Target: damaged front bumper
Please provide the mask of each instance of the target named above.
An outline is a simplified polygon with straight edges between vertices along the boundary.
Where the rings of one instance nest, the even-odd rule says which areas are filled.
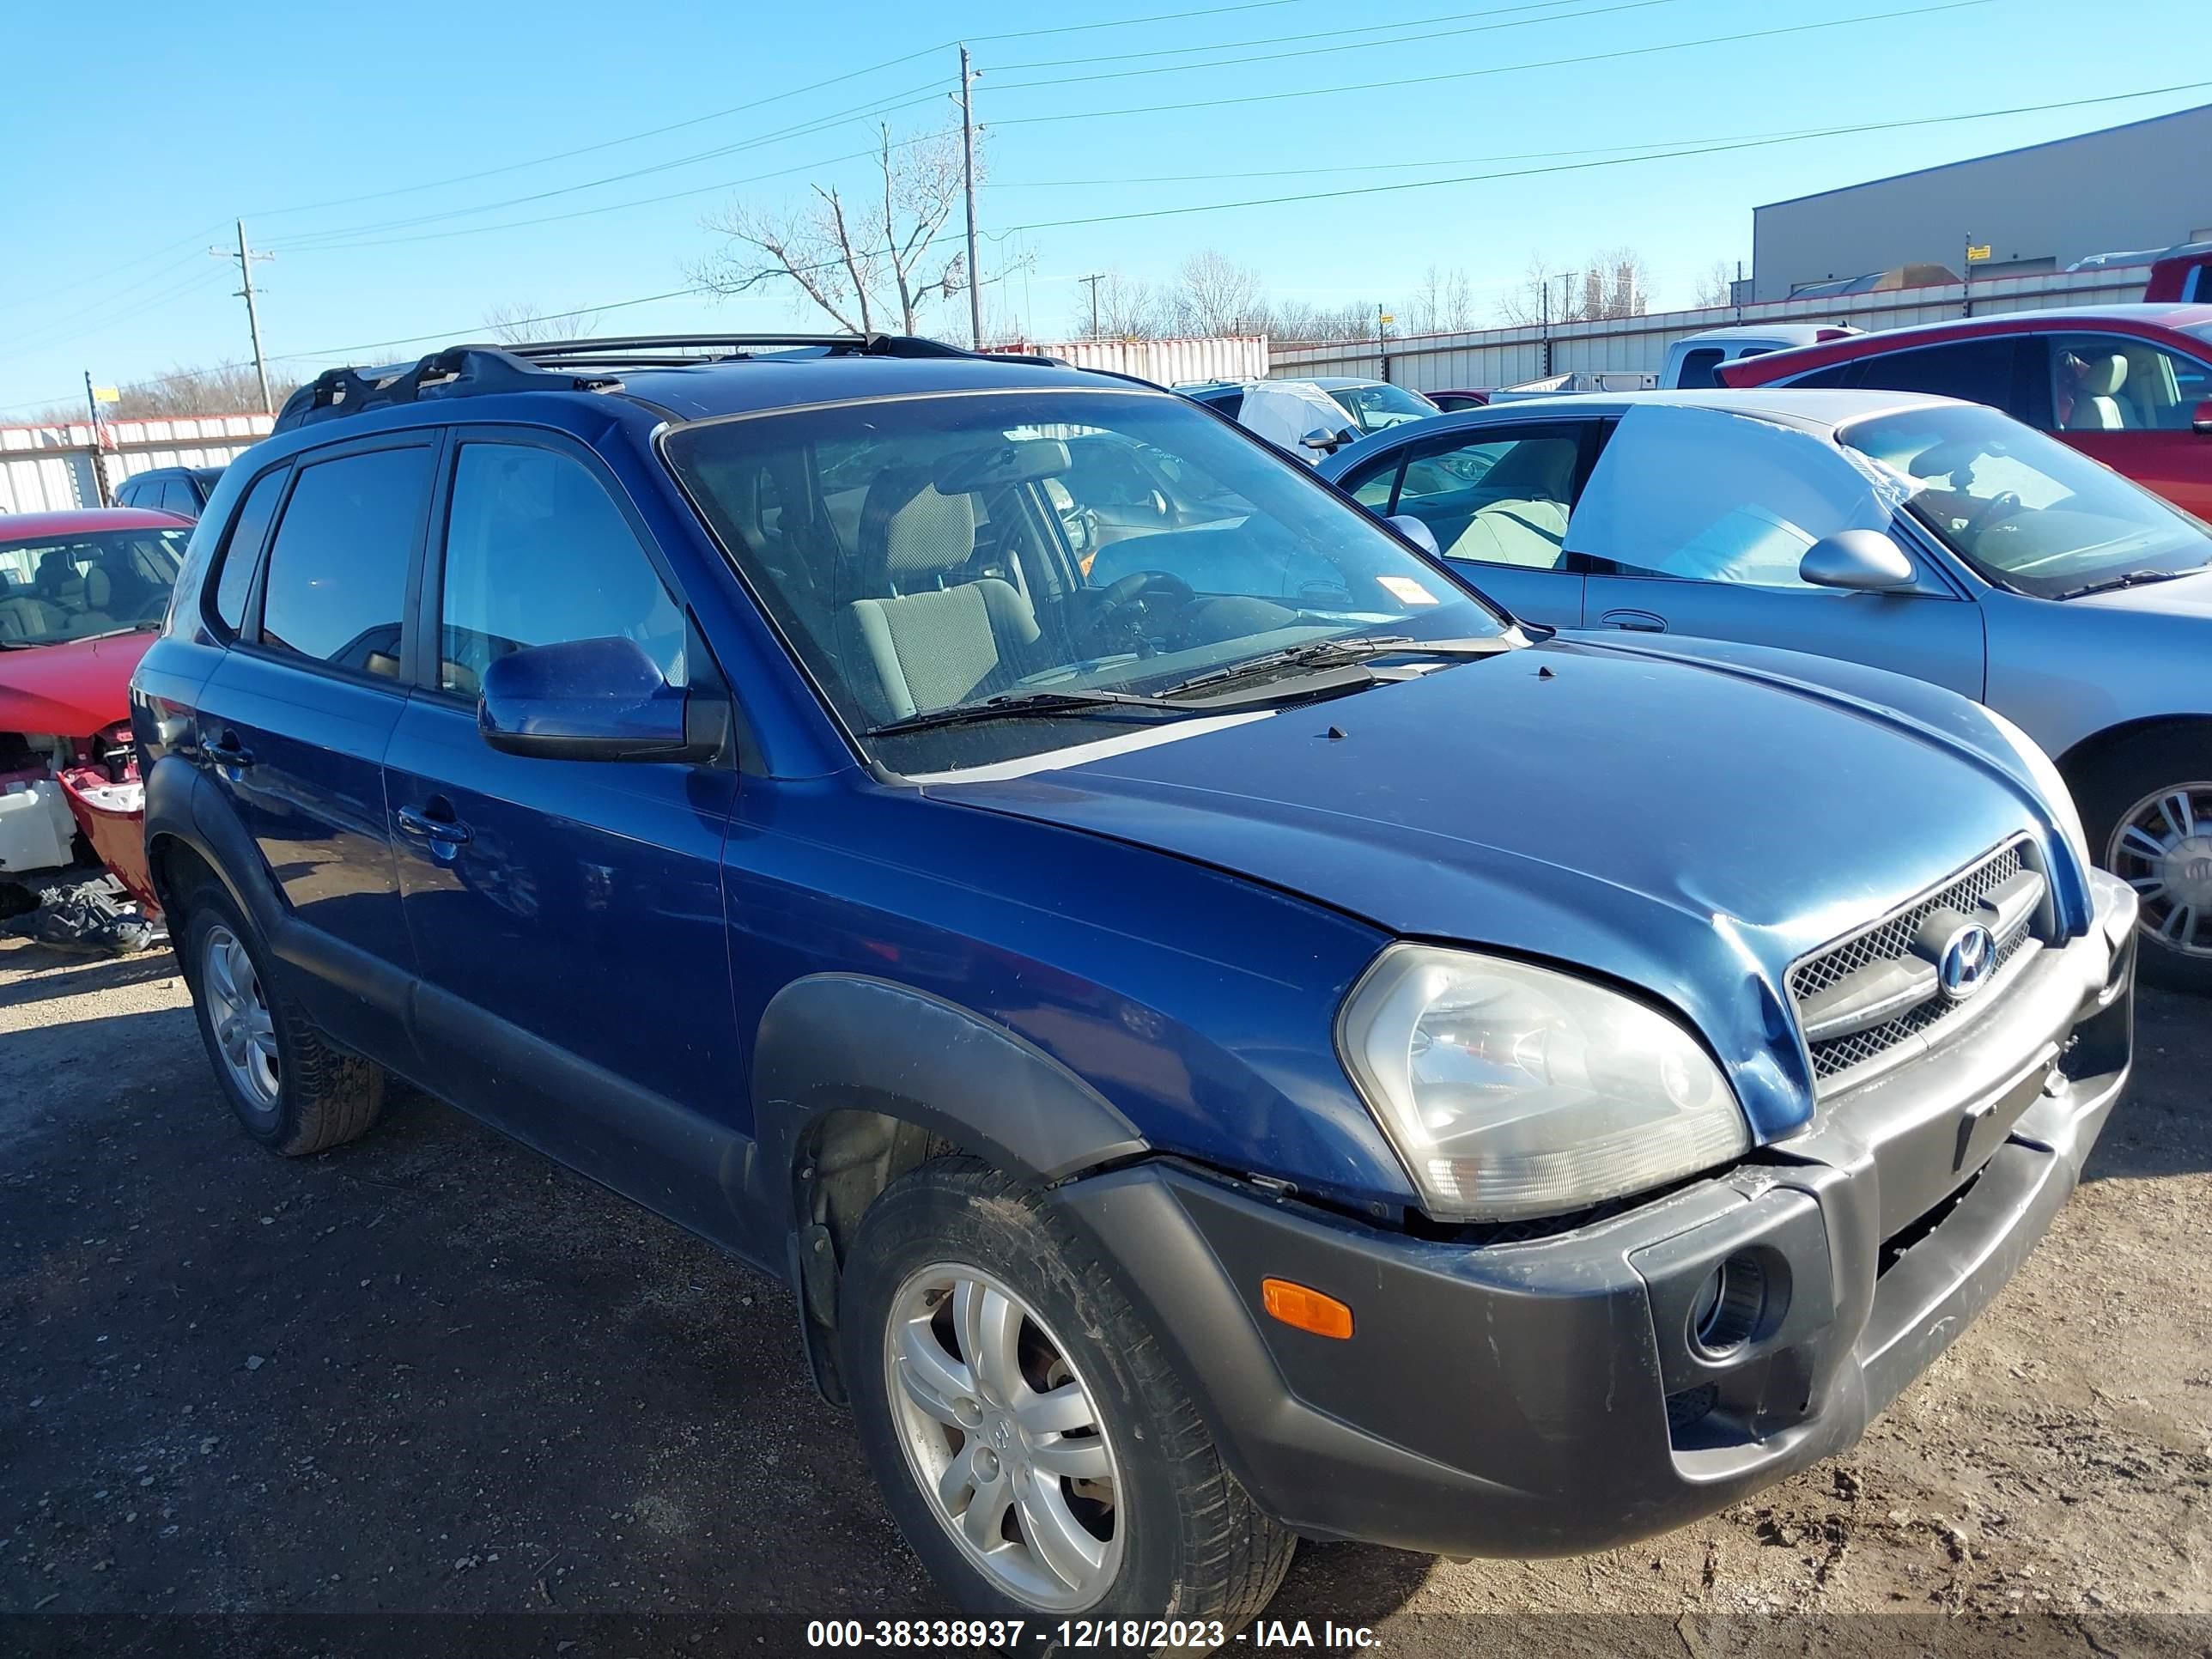
[[[2134,894],[2100,874],[2090,933],[2026,965],[2000,1006],[1910,1065],[1826,1102],[1810,1128],[1729,1171],[1607,1219],[1547,1237],[1473,1248],[1388,1233],[1182,1166],[1150,1164],[1072,1183],[1054,1194],[1159,1334],[1207,1418],[1227,1463],[1265,1510],[1303,1533],[1453,1555],[1534,1556],[1602,1549],[1690,1522],[1856,1442],[1869,1420],[1934,1360],[2020,1267],[2068,1196],[2129,1074],[2132,1047]],[[1270,1276],[1316,1287],[1352,1309],[1353,1335],[1340,1340],[1299,1331],[1262,1315],[1261,1282]]]

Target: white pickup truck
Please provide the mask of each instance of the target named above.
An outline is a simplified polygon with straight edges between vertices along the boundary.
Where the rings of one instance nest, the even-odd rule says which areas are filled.
[[[1735,325],[1705,331],[1679,340],[1671,347],[1658,383],[1662,388],[1711,388],[1721,385],[1717,371],[1724,363],[1754,355],[1812,344],[1857,334],[1863,331],[1844,325],[1807,323]]]

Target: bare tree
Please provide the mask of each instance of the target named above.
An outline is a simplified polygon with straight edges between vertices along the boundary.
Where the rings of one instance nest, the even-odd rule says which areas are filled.
[[[1093,289],[1079,295],[1070,332],[1075,338],[1145,339],[1160,337],[1170,331],[1175,307],[1171,298],[1152,283],[1110,271],[1097,278]]]
[[[1218,251],[1207,248],[1186,258],[1179,270],[1174,300],[1176,326],[1182,333],[1200,337],[1230,337],[1261,332],[1267,325],[1265,291],[1256,270],[1239,265]]]
[[[592,319],[580,315],[550,315],[532,301],[517,301],[487,308],[483,316],[483,324],[498,344],[550,343],[588,337],[594,329]]]
[[[735,296],[771,283],[787,283],[847,331],[866,333],[884,325],[917,334],[928,303],[964,293],[969,277],[963,252],[942,253],[936,246],[963,194],[962,147],[957,127],[895,142],[885,127],[875,157],[877,175],[865,198],[849,201],[836,186],[811,185],[810,198],[794,206],[771,208],[739,201],[702,222],[727,241],[692,269],[694,279],[718,295]]]
[[[1460,331],[1474,327],[1472,291],[1465,269],[1456,266],[1447,273],[1433,262],[1425,268],[1422,282],[1406,313],[1411,331],[1425,333]]]
[[[119,386],[119,401],[101,407],[103,419],[160,418],[201,415],[232,415],[261,410],[261,388],[252,363],[174,368],[167,374]],[[44,410],[29,418],[32,424],[82,423],[88,416],[82,404],[65,404]],[[300,382],[270,364],[270,395],[278,407]]]
[[[1717,259],[1698,277],[1694,292],[1694,304],[1699,307],[1718,307],[1733,304],[1736,267],[1725,259]]]
[[[1571,270],[1554,270],[1540,255],[1532,257],[1522,283],[1501,301],[1501,309],[1508,322],[1526,325],[1548,319],[1552,323],[1591,321],[1643,315],[1649,310],[1649,264],[1637,251],[1624,247],[1594,254]]]

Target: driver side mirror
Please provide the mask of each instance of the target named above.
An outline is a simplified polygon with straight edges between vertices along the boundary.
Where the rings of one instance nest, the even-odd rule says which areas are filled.
[[[637,643],[625,637],[604,637],[525,647],[495,659],[483,672],[478,703],[479,731],[489,746],[505,753],[551,759],[641,762],[708,762],[721,753],[730,726],[729,702],[720,690],[708,687],[680,688],[670,685],[659,667]]]
[[[2212,436],[2212,399],[2207,399],[2199,403],[2193,411],[2191,418],[2191,430],[2199,436]]]
[[[1887,535],[1870,529],[1850,529],[1824,538],[1808,549],[1801,562],[1800,578],[1809,585],[1864,592],[1887,592],[1911,586],[1914,580],[1914,567]]]
[[[1408,514],[1396,514],[1389,517],[1383,521],[1401,537],[1413,543],[1431,556],[1440,558],[1443,556],[1431,528],[1423,520]]]

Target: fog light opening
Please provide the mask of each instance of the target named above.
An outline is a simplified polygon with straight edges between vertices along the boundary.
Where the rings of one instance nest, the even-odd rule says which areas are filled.
[[[1700,1358],[1715,1361],[1732,1354],[1759,1334],[1768,1306],[1768,1275],[1758,1256],[1746,1251],[1729,1256],[1708,1275],[1692,1304],[1687,1323],[1688,1345]]]

